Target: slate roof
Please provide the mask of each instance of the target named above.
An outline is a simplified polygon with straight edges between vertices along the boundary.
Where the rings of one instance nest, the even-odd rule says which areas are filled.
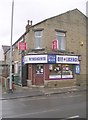
[[[10,46],[2,45],[2,47],[5,54],[8,50],[9,48],[10,50]]]

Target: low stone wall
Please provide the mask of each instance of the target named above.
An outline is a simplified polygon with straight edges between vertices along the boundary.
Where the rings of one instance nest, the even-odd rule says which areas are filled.
[[[60,87],[64,87],[77,86],[75,85],[82,86],[86,86],[86,82],[87,84],[86,80],[86,76],[84,75],[77,75],[76,79],[72,79],[58,80],[45,80],[44,83],[44,87],[50,87],[48,88],[52,87],[50,88],[54,87],[58,87],[56,88]],[[33,85],[32,86],[32,81],[31,80],[27,80],[27,85],[28,87],[32,87]]]
[[[76,84],[76,80],[71,80],[73,79],[69,80],[55,80],[51,81],[53,80],[48,80],[44,82],[44,86],[47,87],[64,87],[75,86]]]

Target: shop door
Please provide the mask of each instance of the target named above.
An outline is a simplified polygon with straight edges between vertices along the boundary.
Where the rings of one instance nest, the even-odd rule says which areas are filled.
[[[35,85],[44,85],[44,65],[42,64],[34,64],[32,67],[32,84]]]

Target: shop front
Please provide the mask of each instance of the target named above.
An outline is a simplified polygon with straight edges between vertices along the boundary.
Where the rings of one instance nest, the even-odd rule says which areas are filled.
[[[44,85],[44,64],[33,64],[32,67],[32,85]]]
[[[40,55],[36,54],[34,55],[28,55],[24,57],[24,63],[28,65],[28,81],[27,79],[28,86],[33,85],[44,85],[45,75],[45,64],[47,64],[47,55]]]
[[[46,54],[38,55],[40,54],[36,54],[32,55],[28,55],[24,57],[24,63],[28,65],[28,86],[33,85],[41,85],[45,86],[49,84],[48,83],[50,84],[51,81],[52,84],[56,83],[54,84],[58,83],[59,85],[59,81],[63,81],[67,82],[73,80],[73,81],[76,80],[76,74],[80,74],[80,67],[79,60],[78,56],[72,56],[64,55],[48,54],[44,55]]]
[[[51,64],[50,62],[49,67],[49,71],[50,75],[49,73],[49,79],[73,79],[74,77],[74,70],[77,64],[79,64],[78,57],[79,56],[67,56],[63,55],[65,56],[57,55],[56,56],[56,60],[54,64]]]

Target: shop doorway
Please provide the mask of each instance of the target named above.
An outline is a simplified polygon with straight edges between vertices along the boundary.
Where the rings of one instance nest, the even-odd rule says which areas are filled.
[[[44,85],[44,65],[42,64],[33,64],[32,67],[32,84],[35,85]]]

